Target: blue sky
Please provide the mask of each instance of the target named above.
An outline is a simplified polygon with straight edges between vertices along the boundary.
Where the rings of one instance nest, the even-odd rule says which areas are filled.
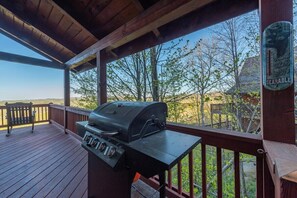
[[[15,100],[41,99],[50,98],[63,98],[63,71],[61,70],[47,68],[43,67],[33,66],[25,64],[16,63],[4,61],[0,61],[0,75],[1,73],[0,82],[0,101]],[[32,57],[42,59],[47,59],[42,56],[7,37],[1,34],[0,35],[0,51]],[[200,38],[206,35],[209,31],[205,29],[198,32],[190,34],[184,38],[192,41],[196,41]]]
[[[56,98],[63,98],[63,70],[52,69],[41,67],[9,62],[0,60],[0,75],[1,73],[0,82],[0,101],[12,100],[31,99]],[[0,51],[23,55],[36,58],[45,59],[44,57],[27,48],[16,42],[1,34],[0,35]]]

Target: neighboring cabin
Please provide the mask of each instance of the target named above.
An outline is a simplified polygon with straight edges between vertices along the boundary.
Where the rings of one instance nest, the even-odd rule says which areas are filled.
[[[260,110],[260,106],[259,102],[260,98],[260,83],[261,79],[260,60],[260,56],[256,56],[254,57],[250,57],[246,59],[243,65],[239,75],[239,84],[240,88],[238,91],[242,98],[243,97],[246,104],[244,105],[246,106],[249,104],[253,106],[257,106],[259,112]],[[219,106],[215,104],[211,105],[213,110],[211,113],[213,117],[213,114],[226,114],[226,109],[224,112],[224,104],[219,104],[222,106]],[[253,125],[255,125],[251,128],[251,132],[253,130],[258,130],[257,128],[259,124],[259,118],[254,118]],[[225,93],[230,95],[236,92],[236,90],[235,86],[233,86]],[[296,87],[297,83],[297,76],[295,71],[294,75],[295,85]],[[248,125],[249,120],[243,120],[244,125]],[[297,95],[296,88],[295,86],[295,97]],[[296,64],[295,67],[296,69]]]

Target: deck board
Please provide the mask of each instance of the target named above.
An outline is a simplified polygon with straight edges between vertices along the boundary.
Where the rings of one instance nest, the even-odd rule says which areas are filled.
[[[11,136],[6,137],[6,131],[0,131],[0,197],[71,197],[76,198],[87,197],[87,152],[80,146],[80,142],[70,135],[66,135],[62,130],[49,123],[44,125],[39,125],[35,127],[34,133],[30,133],[30,127],[13,129]],[[153,192],[150,187],[139,182],[135,185],[142,191]],[[132,198],[142,197],[147,192],[139,192],[132,188]]]

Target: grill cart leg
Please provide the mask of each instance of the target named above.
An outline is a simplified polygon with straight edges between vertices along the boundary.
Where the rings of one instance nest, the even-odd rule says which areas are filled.
[[[165,198],[165,191],[166,187],[165,180],[165,171],[160,173],[159,174],[160,188],[159,193],[160,191],[160,198]]]
[[[112,168],[107,166],[103,161],[89,151],[88,156],[88,197],[91,198],[131,198],[131,185],[136,171],[124,170],[114,171]]]

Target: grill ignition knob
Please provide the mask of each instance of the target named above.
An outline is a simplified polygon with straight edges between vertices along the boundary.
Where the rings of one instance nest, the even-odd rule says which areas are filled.
[[[96,137],[91,143],[91,147],[96,147],[96,146],[99,141]]]
[[[90,135],[85,134],[84,138],[82,139],[87,142],[88,142],[92,136]]]
[[[94,140],[92,136],[91,135],[87,142],[87,146],[92,146],[93,140]]]
[[[102,153],[104,151],[107,145],[105,144],[107,143],[102,142],[99,147],[99,149]]]
[[[107,155],[109,156],[107,157],[111,157],[110,158],[114,156],[116,152],[116,148],[111,146]]]

